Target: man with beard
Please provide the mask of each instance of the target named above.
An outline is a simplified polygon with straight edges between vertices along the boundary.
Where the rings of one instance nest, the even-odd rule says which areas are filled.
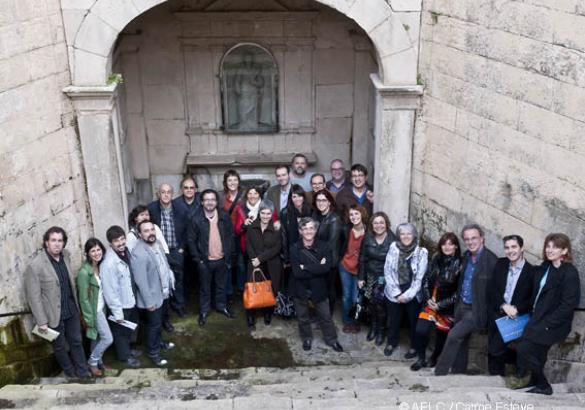
[[[343,219],[345,223],[349,223],[348,214],[349,208],[353,205],[361,205],[368,211],[368,215],[373,214],[373,207],[374,195],[373,191],[368,188],[367,182],[368,170],[363,164],[354,164],[351,168],[351,183],[341,190],[337,195],[335,199],[336,203],[336,210],[339,216]]]
[[[294,154],[291,164],[292,171],[290,175],[290,180],[291,184],[298,184],[303,188],[305,192],[311,191],[310,180],[313,173],[311,172],[307,172],[308,162],[307,157],[303,154]]]
[[[174,344],[167,344],[162,342],[162,321],[163,305],[168,298],[172,287],[172,274],[164,252],[157,243],[154,224],[149,221],[139,222],[138,231],[141,239],[133,250],[133,273],[137,291],[136,296],[137,307],[142,311],[145,319],[145,332],[148,355],[156,366],[165,366],[168,362],[160,356],[161,347],[172,348]]]
[[[231,219],[227,213],[218,207],[218,193],[211,189],[206,189],[201,194],[202,207],[193,217],[190,222],[187,237],[189,252],[194,263],[198,266],[200,286],[200,308],[198,324],[204,327],[211,307],[211,281],[214,280],[215,288],[215,306],[218,312],[230,319],[234,317],[227,305],[226,287],[227,275],[230,268],[234,233]]]
[[[133,331],[121,324],[125,319],[137,324],[138,314],[135,307],[136,303],[133,288],[133,281],[131,273],[131,255],[126,246],[126,238],[124,229],[119,226],[111,226],[105,233],[110,246],[100,267],[100,271],[103,293],[106,304],[116,321],[111,328],[114,340],[114,345],[118,360],[133,368],[139,367],[140,362],[135,358],[139,355],[137,351],[131,352],[130,344]]]
[[[38,328],[40,333],[46,333],[49,328],[59,332],[59,336],[51,342],[55,358],[67,377],[88,378],[88,369],[82,343],[82,337],[80,323],[80,314],[77,301],[77,294],[70,265],[69,253],[63,249],[67,242],[67,235],[61,227],[50,227],[43,236],[43,251],[37,254],[25,271],[24,280],[26,299],[31,309],[34,321]]]

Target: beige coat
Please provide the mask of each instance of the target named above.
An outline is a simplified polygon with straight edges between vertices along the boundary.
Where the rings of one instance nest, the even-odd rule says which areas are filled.
[[[31,309],[35,323],[38,325],[48,324],[52,329],[59,325],[61,314],[61,291],[58,276],[46,252],[43,250],[35,256],[25,271],[24,275],[25,293],[27,301]],[[63,255],[69,275],[71,289],[77,306],[78,305],[77,294],[73,272],[71,268],[69,253],[64,250]]]

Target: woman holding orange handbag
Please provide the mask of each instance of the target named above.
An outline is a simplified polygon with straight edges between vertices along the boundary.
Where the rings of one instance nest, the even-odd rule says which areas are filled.
[[[433,257],[423,281],[422,290],[424,298],[427,302],[420,314],[416,325],[415,346],[419,360],[411,365],[411,370],[416,371],[423,367],[434,367],[443,347],[453,321],[454,308],[457,292],[458,278],[462,270],[461,253],[458,239],[454,233],[449,232],[444,234],[439,241],[437,254]],[[429,362],[426,361],[426,350],[430,333],[435,327],[435,347]]]
[[[258,211],[258,217],[249,225],[246,235],[246,250],[248,258],[248,283],[254,280],[259,281],[265,280],[258,271],[259,270],[265,275],[266,279],[272,279],[273,288],[282,288],[282,264],[280,259],[281,245],[281,234],[274,226],[273,218],[274,208],[273,204],[269,201],[263,201],[259,204]],[[246,314],[248,327],[252,330],[255,328],[255,322],[256,310],[262,310],[264,315],[264,321],[265,325],[270,325],[272,317],[273,306],[260,309],[247,309]]]

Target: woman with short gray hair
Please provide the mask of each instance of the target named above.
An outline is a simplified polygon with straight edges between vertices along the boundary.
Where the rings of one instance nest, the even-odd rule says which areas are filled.
[[[404,313],[406,313],[410,324],[410,350],[406,353],[405,358],[414,358],[417,354],[415,348],[415,333],[416,323],[421,306],[422,297],[420,293],[422,280],[427,269],[428,259],[428,251],[418,245],[418,233],[415,226],[410,223],[404,223],[397,226],[396,233],[397,240],[390,247],[385,261],[384,272],[386,285],[384,291],[387,302],[387,309],[389,325],[388,334],[388,339],[384,354],[389,357],[398,346],[401,321]]]

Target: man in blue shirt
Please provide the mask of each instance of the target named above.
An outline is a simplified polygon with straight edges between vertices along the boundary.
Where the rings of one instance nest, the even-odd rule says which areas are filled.
[[[444,348],[438,360],[435,370],[435,375],[447,375],[450,369],[453,373],[464,373],[467,369],[469,342],[472,333],[485,328],[487,324],[487,283],[497,261],[496,255],[485,247],[485,237],[483,229],[479,225],[470,224],[463,227],[461,235],[468,250],[464,253],[463,271],[459,279],[458,301],[456,306],[454,324],[448,335]]]

